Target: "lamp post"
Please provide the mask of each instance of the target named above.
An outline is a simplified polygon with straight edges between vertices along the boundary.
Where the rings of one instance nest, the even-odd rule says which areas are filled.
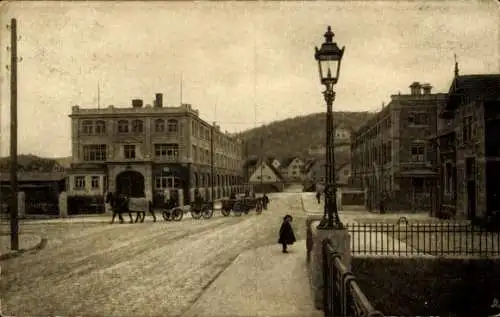
[[[329,25],[327,31],[324,35],[325,41],[318,50],[315,46],[315,58],[318,63],[321,84],[325,86],[325,90],[323,93],[327,106],[326,117],[326,166],[324,215],[322,220],[318,226],[318,229],[343,229],[344,227],[340,220],[338,215],[336,193],[335,163],[334,148],[333,105],[335,98],[335,92],[333,88],[338,81],[341,62],[345,48],[340,49],[335,41],[333,42],[334,33]]]

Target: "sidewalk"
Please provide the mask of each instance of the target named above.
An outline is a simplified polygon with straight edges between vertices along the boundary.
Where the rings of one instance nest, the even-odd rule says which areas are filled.
[[[31,250],[40,247],[42,243],[42,239],[39,235],[24,234],[19,235],[19,249],[24,250]],[[12,251],[11,248],[10,235],[0,235],[0,261],[9,257],[13,254],[18,253],[17,251]]]
[[[306,267],[306,251],[305,241],[301,240],[292,246],[288,254],[283,254],[277,245],[263,247],[242,253],[208,288],[203,294],[182,317],[190,317],[201,316],[210,317],[248,316],[257,317],[285,316],[318,317],[323,316],[323,312],[315,310]]]
[[[427,256],[423,252],[419,252],[414,248],[404,242],[394,238],[383,232],[371,228],[367,226],[365,230],[371,234],[364,233],[361,238],[359,232],[354,232],[350,230],[351,240],[351,250],[355,249],[355,256],[368,256],[391,255],[393,250],[395,254],[407,253],[412,255]],[[406,217],[410,220],[430,219],[429,215],[403,214],[374,214],[367,211],[348,211],[350,212],[339,211],[339,217],[344,224],[363,224],[362,220],[369,220],[364,223],[387,222],[388,219],[391,223],[396,221],[401,217]],[[314,193],[303,193],[301,197],[304,210],[308,215],[323,215],[323,203],[319,204],[317,202]],[[362,250],[380,250],[380,254],[364,252]]]

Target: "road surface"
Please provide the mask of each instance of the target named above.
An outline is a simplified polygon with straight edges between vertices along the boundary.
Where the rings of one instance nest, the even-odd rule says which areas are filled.
[[[133,224],[73,223],[45,224],[22,224],[23,233],[40,233],[49,238],[48,246],[39,252],[1,262],[2,268],[0,286],[3,314],[18,316],[46,316],[50,315],[77,316],[180,316],[189,309],[224,269],[243,251],[270,244],[276,244],[279,226],[284,215],[289,213],[295,216],[294,225],[298,239],[306,239],[299,193],[270,194],[271,204],[269,210],[258,216],[253,212],[245,216],[218,217],[207,220],[192,220],[188,214],[181,222],[166,222],[162,220],[154,224],[148,216],[145,223]],[[5,233],[9,229],[5,224],[1,228]]]

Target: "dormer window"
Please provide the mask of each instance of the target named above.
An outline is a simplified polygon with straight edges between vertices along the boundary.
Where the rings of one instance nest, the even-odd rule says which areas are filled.
[[[129,131],[129,122],[126,120],[122,120],[118,121],[118,132],[121,133],[128,133]]]

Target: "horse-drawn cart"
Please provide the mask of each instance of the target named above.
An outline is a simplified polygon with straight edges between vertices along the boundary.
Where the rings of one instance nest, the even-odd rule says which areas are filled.
[[[167,221],[180,221],[183,219],[184,211],[182,208],[180,208],[176,202],[172,200],[165,203],[162,207],[162,214],[163,218]]]
[[[202,217],[205,219],[210,219],[213,215],[213,211],[212,206],[213,202],[197,201],[199,202],[193,202],[193,203],[190,208],[190,212],[193,219],[199,219]]]
[[[257,213],[259,213],[262,211],[261,204],[261,197],[241,197],[234,199],[223,199],[222,204],[221,213],[225,216],[229,216],[232,210],[235,215],[241,216],[243,213],[248,214],[251,209],[256,209]]]

